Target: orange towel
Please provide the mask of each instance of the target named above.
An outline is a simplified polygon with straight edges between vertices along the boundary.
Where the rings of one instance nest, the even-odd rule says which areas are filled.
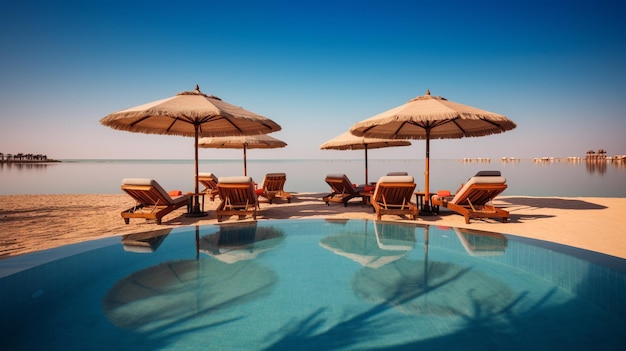
[[[437,192],[437,196],[440,197],[447,197],[451,196],[451,194],[449,190],[440,190]]]
[[[180,190],[171,190],[167,193],[171,196],[178,196],[182,195],[182,191]]]

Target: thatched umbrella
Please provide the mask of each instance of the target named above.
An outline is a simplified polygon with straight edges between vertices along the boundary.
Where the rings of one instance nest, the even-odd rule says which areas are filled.
[[[385,139],[377,138],[361,137],[353,135],[349,132],[346,132],[326,142],[320,146],[320,149],[325,150],[364,150],[365,154],[365,184],[368,185],[368,150],[372,149],[402,146],[410,146],[411,142],[404,140]]]
[[[448,139],[483,136],[504,132],[515,128],[516,124],[505,116],[473,107],[453,102],[439,96],[431,96],[428,90],[425,95],[417,97],[402,105],[355,124],[349,131],[358,136],[398,139],[426,139],[425,178],[425,210],[430,212],[429,185],[429,167],[430,139]]]
[[[220,148],[243,149],[244,175],[247,175],[247,149],[260,149],[281,148],[288,145],[283,141],[268,135],[250,135],[248,136],[222,137],[201,138],[198,143],[198,146],[202,148]]]
[[[195,90],[182,92],[172,97],[148,103],[110,114],[100,120],[101,124],[120,130],[150,134],[164,134],[194,137],[195,165],[194,194],[198,194],[198,137],[250,135],[264,134],[280,130],[280,126],[270,119],[223,101],[220,98],[202,93],[197,84]],[[193,214],[204,215],[199,208],[199,200],[197,196],[192,210]]]

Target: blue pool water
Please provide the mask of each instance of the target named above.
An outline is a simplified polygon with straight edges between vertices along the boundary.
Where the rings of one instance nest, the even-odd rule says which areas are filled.
[[[215,226],[188,227],[124,237],[110,238],[12,258],[0,261],[0,350],[66,349],[203,350],[400,350],[404,349],[523,350],[583,349],[609,350],[622,349],[626,336],[626,260],[544,242],[493,233],[371,221],[277,220]]]

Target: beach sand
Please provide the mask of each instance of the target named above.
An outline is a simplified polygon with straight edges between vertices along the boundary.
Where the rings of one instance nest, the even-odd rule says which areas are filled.
[[[205,202],[206,217],[186,217],[184,207],[164,216],[162,225],[142,219],[131,219],[130,224],[126,225],[120,215],[121,211],[134,205],[133,200],[126,194],[93,195],[89,194],[63,195],[0,195],[0,227],[0,259],[75,243],[113,236],[183,226],[218,223],[214,211],[220,200]],[[626,198],[579,198],[502,196],[493,203],[510,211],[510,219],[506,224],[495,220],[473,220],[466,225],[462,216],[443,208],[439,216],[420,216],[415,223],[450,227],[460,227],[515,235],[535,239],[550,241],[598,252],[626,259]],[[277,199],[271,204],[261,199],[260,210],[256,220],[317,218],[344,219],[376,219],[370,206],[364,205],[357,199],[351,201],[347,207],[337,203],[327,206],[322,200],[323,193],[295,193],[291,203]],[[383,216],[383,220],[396,221],[411,221],[397,216]],[[231,217],[225,224],[239,221],[238,217]]]

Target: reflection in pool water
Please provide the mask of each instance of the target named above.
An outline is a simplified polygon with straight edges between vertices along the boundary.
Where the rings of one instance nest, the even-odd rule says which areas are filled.
[[[623,260],[553,245],[537,246],[538,242],[493,233],[358,220],[334,221],[312,220],[290,220],[180,228],[164,232],[137,235],[125,240],[150,249],[126,251],[118,238],[77,245],[0,261],[0,282],[3,336],[0,340],[0,349],[70,348],[89,349],[131,348],[136,349],[335,349],[339,350],[362,349],[617,349],[626,339],[626,265]],[[601,265],[564,253],[565,251],[585,254]]]

